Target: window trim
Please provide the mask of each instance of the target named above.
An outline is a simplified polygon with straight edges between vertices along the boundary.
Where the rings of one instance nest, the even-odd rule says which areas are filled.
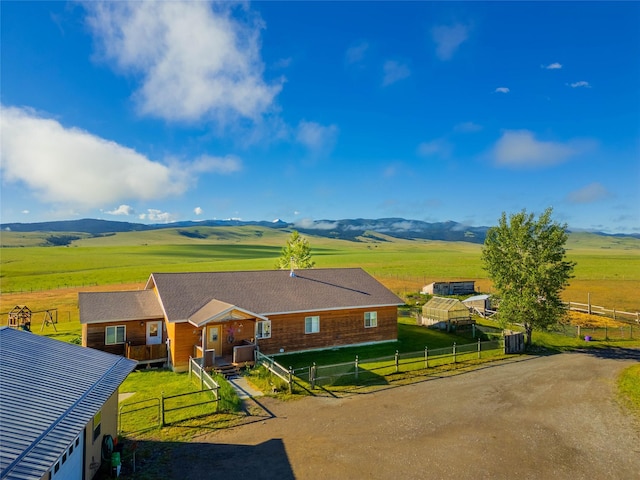
[[[256,321],[255,338],[258,339],[266,339],[271,338],[271,320],[262,320],[260,321]]]
[[[305,317],[305,334],[312,334],[320,332],[320,316],[315,315],[313,316],[309,316]],[[315,325],[315,330],[314,328]]]
[[[378,324],[377,319],[377,311],[370,311],[364,313],[364,327],[367,328],[377,328]]]
[[[115,345],[124,344],[126,341],[126,325],[114,325],[110,326],[105,326],[105,345]],[[109,342],[109,330],[113,328],[113,342]],[[122,341],[118,341],[118,329],[122,329]]]

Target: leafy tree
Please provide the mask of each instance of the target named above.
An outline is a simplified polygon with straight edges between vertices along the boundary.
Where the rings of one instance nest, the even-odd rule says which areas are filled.
[[[308,240],[300,236],[299,232],[294,230],[282,250],[281,256],[276,263],[276,268],[281,269],[297,268],[300,269],[311,268],[316,264],[311,258],[310,246]]]
[[[525,211],[510,215],[508,220],[504,211],[497,226],[490,228],[487,234],[482,253],[482,260],[499,298],[499,318],[504,322],[508,321],[524,325],[527,345],[531,345],[532,329],[542,329],[560,320],[565,313],[566,309],[560,297],[562,290],[567,286],[576,262],[566,261],[565,245],[568,237],[566,224],[561,225],[551,220],[552,209],[549,208],[536,219]]]

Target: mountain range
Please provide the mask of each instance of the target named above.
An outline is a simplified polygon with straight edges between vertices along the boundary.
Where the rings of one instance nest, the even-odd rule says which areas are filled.
[[[354,219],[305,221],[297,223],[288,223],[280,220],[268,221],[216,220],[190,221],[156,224],[148,224],[92,219],[87,219],[32,223],[12,223],[0,224],[0,229],[4,231],[25,232],[87,233],[93,235],[102,235],[122,232],[143,231],[172,228],[207,227],[233,227],[250,225],[276,229],[294,229],[304,234],[359,242],[362,238],[370,237],[380,241],[386,236],[401,239],[416,239],[450,241],[461,241],[475,243],[483,243],[489,227],[474,227],[452,221],[431,223],[418,220],[409,220],[401,218],[382,218],[380,219]],[[601,232],[591,232],[597,235],[640,238],[640,234],[608,234]]]

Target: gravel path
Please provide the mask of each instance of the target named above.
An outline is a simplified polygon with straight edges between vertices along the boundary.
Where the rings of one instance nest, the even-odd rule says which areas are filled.
[[[421,382],[366,394],[356,394],[341,398],[314,397],[284,403],[268,397],[256,399],[264,409],[253,423],[207,435],[187,444],[175,446],[172,453],[172,479],[220,478],[231,479],[421,479],[428,478],[447,479],[640,479],[640,422],[624,411],[615,399],[615,379],[621,369],[640,361],[640,350],[619,349],[598,353],[569,353],[539,357],[524,357],[519,361],[491,365],[482,369],[445,378],[428,378]]]

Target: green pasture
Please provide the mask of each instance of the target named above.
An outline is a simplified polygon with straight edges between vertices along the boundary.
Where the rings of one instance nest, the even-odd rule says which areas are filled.
[[[47,233],[29,234],[14,232],[0,232],[0,288],[2,295],[49,291],[67,288],[81,289],[85,287],[130,284],[144,285],[151,272],[250,270],[272,269],[290,232],[286,230],[244,226],[240,227],[197,227],[121,233],[107,236],[91,237],[85,234],[68,246],[30,246],[47,237]],[[396,293],[403,295],[417,291],[426,284],[437,280],[475,279],[480,290],[489,291],[490,285],[480,259],[482,246],[465,242],[415,241],[378,237],[356,242],[308,236],[317,268],[340,267],[361,267],[377,278]],[[618,309],[640,309],[640,301],[637,292],[640,287],[640,240],[632,238],[604,237],[586,233],[570,234],[567,249],[569,259],[576,261],[575,277],[565,295],[566,300],[585,303],[590,292],[594,304]],[[9,303],[20,302],[20,295]]]

